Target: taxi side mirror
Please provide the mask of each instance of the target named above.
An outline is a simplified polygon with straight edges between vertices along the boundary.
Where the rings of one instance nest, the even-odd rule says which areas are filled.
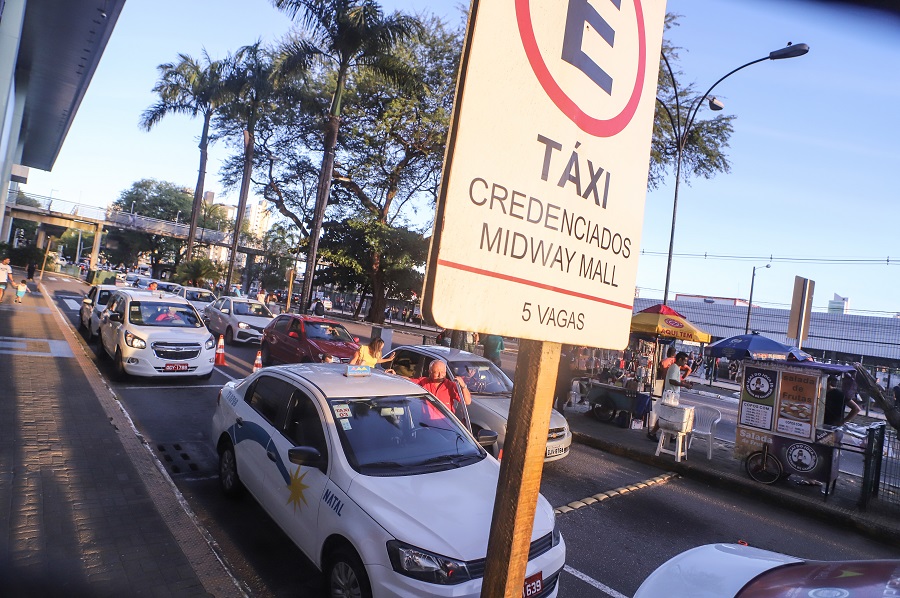
[[[290,462],[299,465],[318,468],[324,471],[325,462],[322,456],[318,449],[310,446],[296,446],[288,450],[288,458]]]
[[[109,321],[120,322],[122,322],[122,316],[123,315],[118,312],[110,311],[112,312],[108,312],[108,317]]]
[[[300,338],[298,333],[296,331],[292,331],[288,333],[289,338],[298,339]]]
[[[226,315],[230,313],[230,310],[226,308],[220,309],[221,313],[226,314]]]
[[[485,430],[483,429],[478,431],[476,438],[479,445],[486,448],[492,446],[497,443],[498,436],[497,432],[490,430]]]

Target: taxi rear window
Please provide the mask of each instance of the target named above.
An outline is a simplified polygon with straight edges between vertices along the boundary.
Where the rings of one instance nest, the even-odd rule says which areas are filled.
[[[346,457],[351,466],[361,474],[377,476],[393,476],[412,475],[465,466],[485,458],[486,453],[441,403],[429,395],[400,395],[385,397],[363,397],[330,399],[329,404]]]

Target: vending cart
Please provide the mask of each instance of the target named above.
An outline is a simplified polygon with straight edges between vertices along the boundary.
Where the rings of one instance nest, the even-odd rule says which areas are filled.
[[[823,483],[826,496],[831,492],[837,479],[843,429],[823,424],[827,376],[855,371],[854,367],[810,361],[776,361],[744,360],[738,413],[734,457],[745,460],[748,475],[763,483],[773,483],[779,479],[792,475]]]

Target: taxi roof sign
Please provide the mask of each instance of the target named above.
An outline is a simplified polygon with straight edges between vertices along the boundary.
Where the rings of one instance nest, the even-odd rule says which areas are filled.
[[[499,334],[527,339],[620,348],[627,344],[633,302],[647,179],[659,56],[666,3],[641,0],[605,3],[582,0],[516,0],[509,2],[473,1],[436,214],[423,298],[425,312],[443,327]]]
[[[371,367],[364,365],[348,365],[346,369],[345,376],[350,377],[366,377],[371,375]]]

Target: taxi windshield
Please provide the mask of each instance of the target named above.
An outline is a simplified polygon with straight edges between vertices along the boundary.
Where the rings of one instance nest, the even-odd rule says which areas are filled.
[[[441,403],[429,395],[401,396],[329,399],[329,403],[345,454],[352,468],[361,474],[375,476],[401,476],[435,472],[465,466],[482,460],[487,454],[469,435]]]
[[[460,378],[465,381],[467,387],[472,393],[492,395],[507,395],[511,393],[513,384],[501,369],[489,361],[451,361],[448,368],[455,378]]]
[[[129,323],[140,326],[176,327],[199,328],[203,326],[196,312],[192,306],[183,304],[160,302],[150,302],[132,301],[129,308]]]
[[[234,315],[241,315],[257,317],[274,318],[273,314],[261,303],[254,302],[234,301]]]
[[[339,341],[354,343],[354,339],[344,327],[338,324],[322,322],[305,321],[305,327],[307,338],[316,340]]]

